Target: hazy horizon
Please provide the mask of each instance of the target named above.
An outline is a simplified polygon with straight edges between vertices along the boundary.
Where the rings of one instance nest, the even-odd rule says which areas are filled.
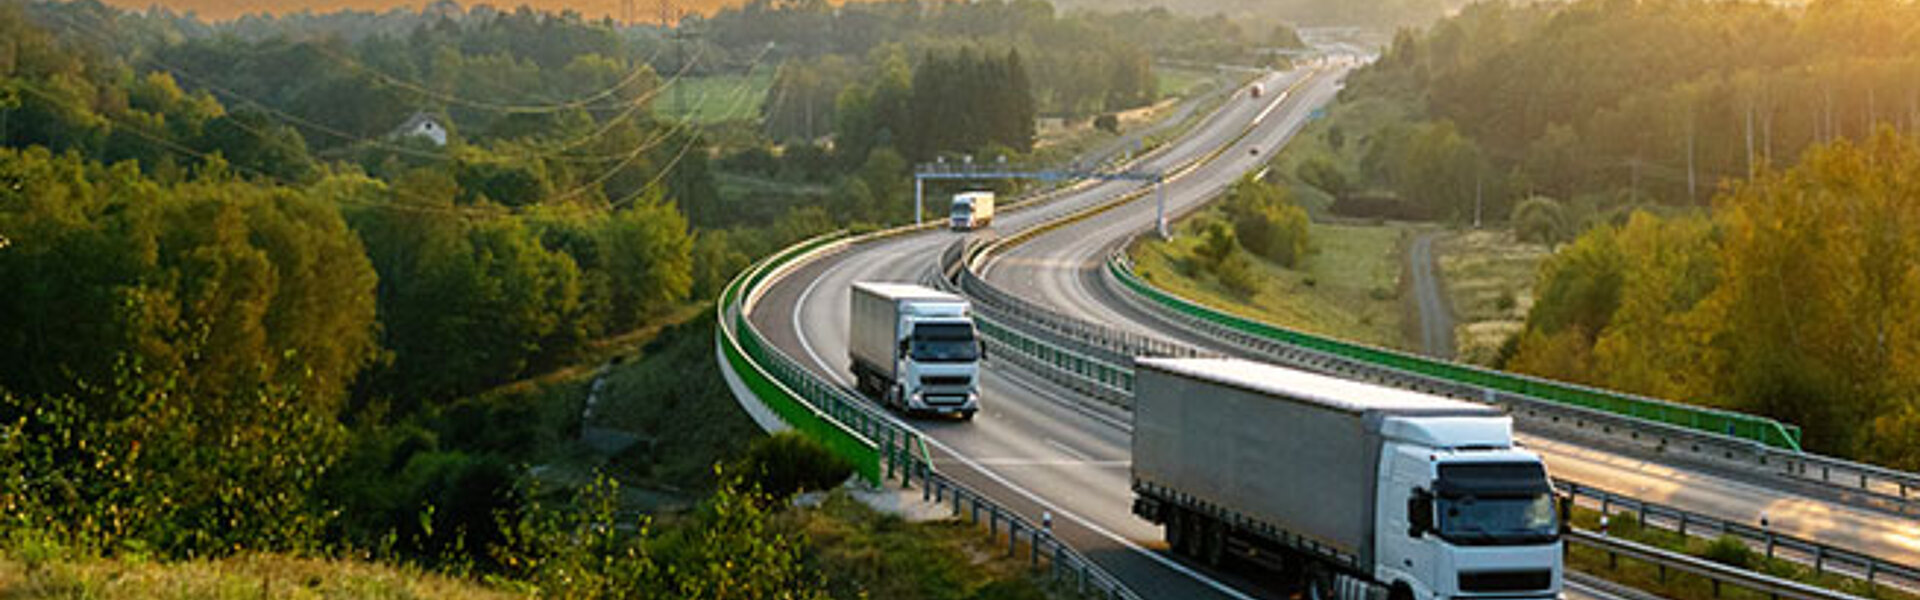
[[[285,0],[265,4],[254,0],[102,0],[106,4],[124,9],[140,11],[155,6],[161,6],[183,14],[193,12],[203,19],[214,21],[229,21],[250,14],[284,15],[308,11],[318,14],[346,10],[384,12],[399,8],[418,10],[433,3],[433,0]],[[626,0],[530,0],[482,1],[469,0],[458,2],[464,8],[485,4],[508,10],[525,5],[544,11],[572,10],[592,19],[621,16]],[[671,8],[676,11],[707,14],[724,7],[742,4],[746,0],[671,0]],[[661,10],[661,0],[631,0],[635,23],[658,23]]]

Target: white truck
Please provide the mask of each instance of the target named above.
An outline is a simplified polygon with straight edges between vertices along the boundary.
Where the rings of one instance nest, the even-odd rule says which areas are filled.
[[[996,194],[990,191],[970,191],[954,195],[952,199],[950,228],[955,231],[973,230],[990,226],[995,213]]]
[[[1172,551],[1214,565],[1230,554],[1280,570],[1305,584],[1305,597],[1321,599],[1557,599],[1562,587],[1562,540],[1566,503],[1557,499],[1540,456],[1513,445],[1510,416],[1491,406],[1351,381],[1238,359],[1137,359],[1136,366],[1132,470],[1135,514],[1163,526]]]
[[[861,391],[906,413],[938,413],[970,419],[978,409],[978,363],[985,356],[984,347],[978,339],[967,299],[916,285],[857,282],[852,287],[849,344],[851,367]]]

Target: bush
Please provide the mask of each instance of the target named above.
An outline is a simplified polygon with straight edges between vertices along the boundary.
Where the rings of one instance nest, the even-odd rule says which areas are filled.
[[[1709,544],[1702,555],[1706,559],[1736,568],[1751,569],[1756,562],[1756,556],[1752,549],[1739,539],[1731,535],[1722,535]]]
[[[731,471],[743,474],[751,480],[757,482],[764,493],[778,501],[800,492],[832,489],[847,479],[853,473],[853,465],[846,459],[833,453],[823,445],[797,432],[787,431],[757,440]]]
[[[1215,273],[1222,285],[1232,292],[1244,296],[1250,296],[1259,289],[1258,277],[1254,274],[1251,262],[1244,255],[1235,253],[1222,260],[1215,269]]]
[[[1119,134],[1119,121],[1116,115],[1108,113],[1100,115],[1094,119],[1093,126],[1097,129],[1115,134]]]
[[[1559,202],[1545,197],[1534,197],[1522,201],[1514,209],[1510,220],[1518,238],[1524,242],[1547,244],[1554,244],[1565,241],[1571,237],[1571,226],[1565,210]]]

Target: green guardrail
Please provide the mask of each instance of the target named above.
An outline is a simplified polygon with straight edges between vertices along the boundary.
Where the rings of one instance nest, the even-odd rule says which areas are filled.
[[[1244,333],[1361,362],[1464,384],[1700,431],[1744,439],[1799,453],[1801,429],[1768,418],[1612,393],[1584,387],[1495,371],[1317,336],[1226,313],[1168,293],[1146,283],[1117,260],[1109,260],[1108,269],[1125,287],[1177,312]]]
[[[875,485],[881,483],[881,454],[876,443],[816,409],[797,393],[761,366],[755,355],[765,356],[766,344],[748,327],[743,315],[736,314],[733,323],[727,323],[730,310],[772,270],[796,257],[835,240],[839,236],[826,236],[787,249],[738,277],[724,291],[718,309],[720,345],[728,363],[747,388],[787,424],[850,461],[862,478]]]

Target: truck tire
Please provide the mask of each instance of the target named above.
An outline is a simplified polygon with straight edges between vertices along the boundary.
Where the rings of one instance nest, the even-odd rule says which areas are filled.
[[[1335,586],[1336,574],[1326,566],[1316,561],[1305,569],[1304,583],[1305,587],[1303,596],[1308,600],[1338,600]]]
[[[1203,563],[1210,567],[1218,568],[1223,564],[1226,555],[1227,535],[1226,528],[1222,522],[1216,519],[1208,518],[1202,518],[1203,523],[1199,557]]]
[[[961,420],[970,422],[974,417],[976,411],[972,410],[967,410],[961,412]]]
[[[1164,523],[1165,537],[1170,550],[1177,556],[1189,556],[1188,541],[1184,510],[1177,507],[1168,507],[1169,513]]]

